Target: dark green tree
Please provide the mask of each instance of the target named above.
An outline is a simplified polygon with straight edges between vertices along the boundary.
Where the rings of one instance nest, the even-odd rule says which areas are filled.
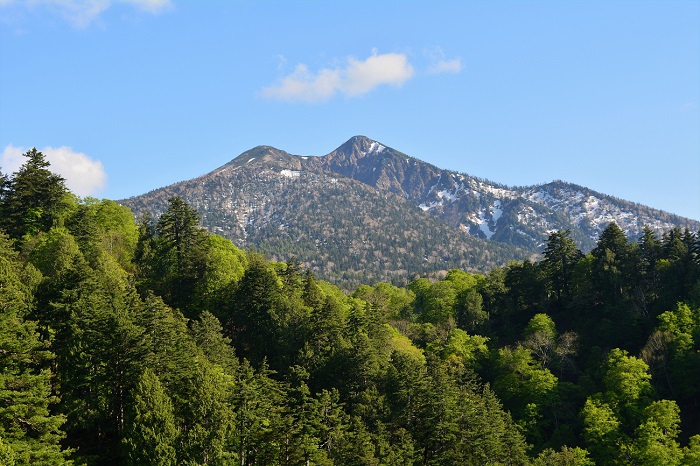
[[[40,231],[48,231],[61,216],[66,207],[63,200],[68,191],[65,186],[65,180],[48,169],[50,165],[41,152],[34,148],[23,154],[27,160],[8,182],[6,176],[3,182],[3,192],[0,198],[0,226],[13,238],[20,238],[26,234],[33,234]]]
[[[613,306],[619,304],[625,296],[630,283],[631,270],[629,270],[631,249],[628,239],[624,233],[615,222],[611,222],[601,235],[596,246],[591,252],[595,260],[593,276],[601,302]]]
[[[231,339],[223,335],[223,327],[217,318],[208,311],[204,311],[200,316],[200,320],[191,322],[191,330],[192,336],[197,345],[211,363],[219,366],[228,374],[235,375],[238,365],[238,360],[235,355],[235,351],[231,345]]]
[[[271,265],[260,254],[250,253],[248,259],[248,267],[232,298],[230,305],[230,310],[224,309],[225,314],[221,316],[227,334],[235,343],[238,355],[250,359],[254,364],[258,364],[267,356],[274,358],[284,297],[282,293],[281,282]]]
[[[157,270],[153,272],[160,274],[160,288],[153,291],[159,291],[167,303],[187,313],[194,297],[197,282],[202,278],[206,270],[207,258],[207,232],[199,226],[199,216],[196,210],[191,207],[179,197],[173,197],[168,200],[169,204],[168,208],[161,216],[155,226],[155,231],[157,235],[156,252]]]
[[[544,258],[541,263],[545,273],[549,286],[549,290],[554,293],[558,308],[561,309],[568,303],[571,295],[571,283],[575,264],[583,255],[571,237],[571,230],[564,231],[560,230],[550,234],[544,252]]]
[[[66,458],[68,452],[62,450],[60,444],[65,435],[62,429],[66,417],[56,414],[54,410],[59,400],[52,392],[53,375],[48,366],[54,356],[49,350],[48,342],[42,341],[37,331],[37,323],[26,319],[33,303],[31,290],[22,279],[22,266],[7,236],[0,229],[0,443],[0,458],[4,457],[7,464],[24,465],[52,465],[69,464]]]
[[[155,373],[147,367],[136,385],[123,442],[126,450],[127,464],[138,466],[146,464],[156,466],[168,466],[177,464],[175,444],[178,434],[173,406],[171,401]]]
[[[653,230],[647,226],[644,226],[642,234],[638,242],[641,265],[641,273],[645,290],[647,297],[651,300],[655,298],[658,292],[657,288],[659,284],[659,279],[657,265],[658,261],[662,258],[662,246],[661,242],[657,237]]]

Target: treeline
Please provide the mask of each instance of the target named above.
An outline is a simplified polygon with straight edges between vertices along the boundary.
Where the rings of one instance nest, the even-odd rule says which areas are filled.
[[[452,269],[442,281],[416,280],[403,289],[386,283],[359,286],[350,296],[304,269],[295,261],[272,263],[259,253],[241,251],[229,241],[200,229],[198,213],[177,197],[158,219],[141,218],[137,224],[129,210],[109,200],[75,199],[35,149],[17,173],[0,181],[0,464],[251,465],[593,465],[697,465],[700,461],[699,395],[700,379],[700,254],[697,234],[673,230],[658,240],[650,230],[634,244],[612,223],[591,253],[583,256],[565,231],[551,234],[541,262],[518,262],[481,276]]]

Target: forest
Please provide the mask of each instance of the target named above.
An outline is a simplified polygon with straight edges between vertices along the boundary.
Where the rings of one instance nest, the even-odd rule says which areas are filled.
[[[405,288],[386,283],[362,284],[349,294],[318,278],[295,259],[275,263],[256,250],[241,250],[228,240],[202,229],[197,211],[175,196],[159,218],[135,218],[129,209],[113,201],[74,197],[38,150],[31,149],[17,173],[0,175],[0,465],[536,465],[686,465],[700,465],[700,233],[675,229],[658,236],[648,227],[639,241],[630,241],[614,222],[607,227],[590,253],[582,254],[568,231],[552,231],[539,260],[514,262],[483,275],[453,269],[436,278],[415,277]]]

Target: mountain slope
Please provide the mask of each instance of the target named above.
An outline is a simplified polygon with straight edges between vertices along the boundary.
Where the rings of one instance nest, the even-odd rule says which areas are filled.
[[[387,280],[403,284],[418,274],[455,268],[482,272],[511,260],[527,258],[530,252],[507,245],[496,244],[471,237],[453,228],[396,194],[375,189],[361,182],[307,165],[306,159],[269,147],[261,146],[246,152],[231,162],[206,175],[153,191],[144,195],[122,201],[138,215],[147,213],[156,219],[167,207],[167,198],[180,196],[200,212],[202,223],[209,230],[227,237],[242,247],[252,247],[277,260],[286,260],[294,256],[320,276],[350,289],[360,284]]]
[[[156,219],[167,206],[167,198],[180,196],[198,210],[205,228],[229,238],[241,247],[255,248],[278,260],[286,260],[294,255],[322,277],[349,286],[381,280],[404,282],[419,274],[458,267],[468,270],[485,271],[514,259],[530,257],[540,251],[550,231],[570,228],[573,237],[583,250],[589,250],[608,223],[614,219],[631,238],[637,237],[645,224],[660,232],[676,227],[700,230],[700,223],[559,181],[537,186],[512,188],[457,172],[441,169],[362,136],[355,136],[326,156],[297,156],[269,146],[259,146],[244,153],[211,173],[122,201],[138,215],[147,213]]]
[[[309,158],[306,164],[347,176],[379,189],[398,194],[437,216],[450,225],[479,237],[532,249],[540,248],[551,230],[571,229],[573,237],[584,250],[592,248],[603,229],[614,219],[631,239],[638,237],[646,224],[659,233],[677,227],[700,230],[700,223],[658,210],[612,197],[575,185],[558,181],[538,186],[513,188],[457,172],[440,169],[362,136],[356,136],[326,156]]]

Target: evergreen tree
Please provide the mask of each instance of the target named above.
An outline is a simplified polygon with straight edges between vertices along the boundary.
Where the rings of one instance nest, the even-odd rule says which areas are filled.
[[[612,306],[617,305],[625,295],[625,287],[629,284],[630,272],[628,268],[629,264],[630,247],[626,236],[616,223],[611,222],[601,235],[596,246],[592,251],[592,255],[596,260],[594,268],[594,276],[601,301]]]
[[[564,231],[560,230],[550,234],[544,252],[544,258],[541,263],[544,269],[549,285],[549,289],[554,293],[559,310],[569,301],[571,294],[571,283],[575,264],[583,255],[571,237],[571,230]]]
[[[0,199],[0,226],[13,238],[20,238],[27,234],[33,234],[40,231],[48,231],[60,217],[65,207],[63,200],[68,191],[65,186],[65,180],[48,169],[50,165],[41,152],[33,148],[25,153],[26,161],[8,182],[6,176],[2,182],[2,195]]]
[[[644,225],[642,235],[639,240],[639,251],[641,263],[641,272],[644,284],[645,292],[650,300],[654,299],[658,291],[659,279],[657,265],[662,256],[662,244],[652,229]]]
[[[231,345],[231,339],[223,335],[223,328],[217,318],[208,311],[204,311],[200,316],[200,320],[191,322],[191,330],[192,336],[197,345],[211,363],[219,366],[228,374],[232,375],[236,373],[238,365],[238,360],[235,355],[235,351]]]
[[[199,465],[220,464],[225,461],[233,458],[233,450],[228,448],[228,442],[230,438],[230,432],[233,427],[234,417],[229,401],[234,383],[234,376],[225,373],[220,366],[210,364],[203,360],[197,367],[194,377],[188,380],[186,405],[180,415],[182,423],[181,434],[182,450],[179,463],[184,464]]]
[[[266,263],[264,257],[253,253],[248,256],[248,266],[233,297],[231,305],[232,309],[222,316],[227,335],[233,339],[236,343],[238,354],[251,360],[254,364],[258,364],[267,356],[272,357],[276,355],[277,331],[281,315],[283,297],[280,279],[270,265]]]
[[[163,466],[177,465],[175,444],[178,434],[173,406],[171,401],[155,373],[147,367],[140,377],[135,388],[123,444],[126,450],[127,464],[138,466],[144,465]]]
[[[0,229],[0,458],[4,457],[7,464],[24,465],[53,465],[70,464],[66,459],[68,452],[61,449],[60,442],[65,435],[62,429],[66,417],[53,413],[59,399],[51,393],[53,376],[48,366],[54,355],[49,351],[48,344],[40,339],[36,323],[26,319],[32,304],[31,290],[23,283],[21,266],[7,236]]]
[[[162,274],[159,290],[166,301],[173,306],[187,312],[193,299],[197,281],[203,277],[206,268],[207,258],[207,234],[199,225],[199,216],[196,210],[191,207],[179,197],[175,197],[168,200],[169,204],[168,208],[161,216],[156,224],[155,228],[158,238],[156,245],[156,258],[158,265],[158,273]]]

